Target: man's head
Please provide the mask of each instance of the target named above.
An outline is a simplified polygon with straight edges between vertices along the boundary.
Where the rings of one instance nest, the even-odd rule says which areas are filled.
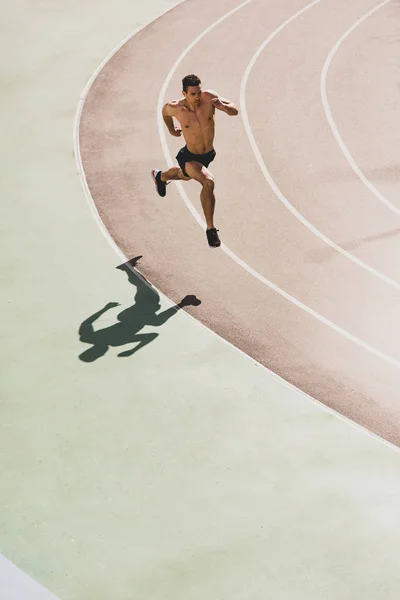
[[[200,79],[195,74],[191,74],[184,77],[182,81],[182,88],[183,94],[186,100],[190,105],[194,107],[199,105],[200,101],[201,91],[201,83]]]

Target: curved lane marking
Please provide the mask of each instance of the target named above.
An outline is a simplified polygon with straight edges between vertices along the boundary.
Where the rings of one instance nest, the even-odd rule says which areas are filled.
[[[400,362],[392,357],[384,353],[342,328],[286,292],[282,289],[259,273],[240,258],[224,244],[221,244],[221,249],[234,261],[263,284],[279,294],[287,300],[339,334],[396,368],[400,370]],[[166,90],[177,68],[192,48],[206,35],[230,16],[251,2],[253,0],[248,0],[216,21],[195,38],[180,55],[169,72],[160,91],[157,107],[158,130],[163,150],[167,163],[171,167],[174,163],[168,147],[162,116],[162,109],[164,102]],[[260,53],[270,40],[295,19],[320,2],[322,0],[314,0],[281,24],[266,40],[254,56],[247,69],[242,83],[246,81],[251,68]],[[182,198],[189,211],[200,225],[204,228],[205,224],[199,214],[191,203],[183,187],[181,182],[175,182]],[[278,192],[280,197],[284,198],[273,181],[266,168],[254,140],[254,151],[265,176],[272,184]],[[244,93],[244,84],[241,91],[241,97]],[[252,133],[247,124],[251,140]]]
[[[264,162],[254,137],[249,121],[246,105],[246,89],[249,76],[251,71],[260,55],[266,47],[282,30],[287,25],[303,12],[319,2],[321,0],[315,0],[313,3],[286,21],[267,38],[261,45],[255,53],[249,63],[243,77],[241,84],[240,97],[241,111],[245,129],[251,146],[263,175],[275,194],[282,203],[304,226],[323,242],[365,270],[385,283],[399,290],[400,290],[400,283],[392,279],[388,276],[380,272],[351,253],[345,250],[325,235],[313,225],[291,204],[278,187],[267,168]],[[385,0],[386,3],[391,0]]]
[[[179,0],[178,2],[135,30],[119,43],[101,63],[93,73],[86,85],[80,97],[75,114],[73,129],[73,144],[77,170],[84,195],[93,218],[103,236],[115,252],[126,263],[128,258],[114,241],[100,216],[88,185],[83,165],[79,140],[80,126],[84,104],[94,82],[103,69],[119,50],[138,33],[159,18],[187,0]],[[354,428],[385,446],[399,453],[400,448],[396,445],[323,403],[306,392],[300,389],[270,369],[218,334],[184,310],[184,317],[192,321],[215,337],[245,358],[250,361],[278,381],[284,386],[294,391],[324,411],[343,422],[347,425]],[[146,285],[151,286],[168,303],[173,306],[174,302],[142,276],[136,268],[136,273]],[[200,216],[196,213],[196,219]]]
[[[397,207],[380,192],[367,178],[358,166],[340,135],[332,114],[328,100],[326,88],[327,84],[327,75],[332,61],[336,53],[340,46],[344,41],[357,27],[381,8],[392,0],[385,0],[377,6],[355,22],[338,40],[331,50],[323,66],[320,82],[320,92],[325,114],[333,134],[341,150],[352,169],[362,182],[372,193],[376,198],[396,214],[400,216],[400,208]]]

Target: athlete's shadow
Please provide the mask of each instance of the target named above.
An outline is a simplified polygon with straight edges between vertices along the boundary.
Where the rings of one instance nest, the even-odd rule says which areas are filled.
[[[110,347],[117,347],[129,344],[136,344],[132,347],[119,353],[118,357],[129,357],[158,337],[158,333],[137,333],[147,325],[155,327],[163,325],[168,319],[176,314],[177,310],[189,305],[197,306],[202,302],[192,295],[186,296],[180,303],[156,315],[160,307],[159,297],[156,291],[146,281],[144,277],[138,275],[134,268],[141,256],[139,256],[117,267],[128,275],[128,281],[137,288],[134,304],[117,315],[118,323],[94,331],[93,323],[110,309],[120,305],[116,302],[110,302],[103,308],[82,322],[79,329],[80,341],[92,345],[79,355],[80,360],[87,362],[92,362],[104,355]]]

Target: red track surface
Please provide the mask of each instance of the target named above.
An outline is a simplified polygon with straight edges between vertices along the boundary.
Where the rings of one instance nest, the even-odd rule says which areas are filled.
[[[209,251],[203,232],[184,204],[174,183],[169,186],[164,200],[155,193],[149,170],[166,167],[157,126],[157,106],[160,90],[173,64],[195,37],[241,2],[237,0],[188,0],[137,34],[114,55],[95,80],[84,106],[80,132],[81,153],[89,188],[101,217],[108,230],[128,258],[141,254],[140,271],[159,289],[176,302],[187,294],[197,294],[202,306],[188,310],[211,329],[307,393],[392,442],[400,445],[400,289],[358,265],[318,237],[287,209],[267,183],[254,156],[242,119],[217,114],[216,160],[210,167],[216,178],[216,223],[223,243],[261,275],[341,329],[398,363],[394,365],[315,318],[251,275],[221,250]],[[330,130],[320,97],[320,74],[327,55],[340,36],[364,14],[380,4],[375,0],[323,0],[284,28],[262,52],[251,72],[245,96],[250,125],[264,162],[281,193],[304,218],[337,245],[400,286],[400,217],[379,201],[352,170]],[[340,46],[329,71],[327,95],[338,128],[357,164],[375,187],[400,209],[398,158],[399,154],[398,49],[400,14],[398,3],[388,3],[361,24]],[[192,71],[200,76],[204,85],[239,104],[241,79],[251,58],[261,44],[278,26],[307,4],[304,0],[254,0],[209,32],[195,45],[175,71],[165,99],[179,98],[182,77]],[[201,212],[197,182],[183,184],[194,206]],[[171,137],[167,140],[173,157],[183,142]]]

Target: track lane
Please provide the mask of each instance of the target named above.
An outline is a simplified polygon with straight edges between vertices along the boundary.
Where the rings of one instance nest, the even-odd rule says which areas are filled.
[[[398,165],[400,126],[400,106],[398,100],[400,71],[399,56],[400,26],[400,13],[398,3],[390,1],[355,29],[338,48],[329,67],[327,82],[327,96],[331,106],[332,117],[341,137],[369,186],[399,210],[400,170]],[[399,227],[400,223],[393,214],[393,225]],[[389,248],[388,256],[389,262],[392,248]]]
[[[358,134],[355,135],[355,143],[362,141],[361,154],[371,151],[372,165],[374,167],[378,150],[380,159],[384,156],[388,147],[393,152],[397,145],[396,139],[390,135],[390,127],[382,134],[377,136],[378,141],[384,142],[379,149],[373,142],[373,137],[369,138],[365,135],[370,127],[370,121],[375,121],[375,126],[381,129],[383,120],[391,119],[391,128],[398,136],[399,132],[396,125],[399,121],[399,115],[393,112],[396,102],[397,91],[394,83],[396,79],[396,53],[389,52],[389,39],[400,35],[400,19],[396,17],[396,9],[391,0],[386,0],[362,16],[340,37],[331,50],[324,64],[321,76],[321,95],[326,115],[333,134],[349,164],[355,173],[371,193],[399,218],[400,208],[395,204],[398,199],[398,184],[396,194],[394,191],[399,181],[391,181],[392,185],[387,196],[369,179],[358,165],[341,135],[334,120],[327,95],[327,78],[331,64],[342,45],[349,41],[352,36],[356,37],[350,42],[351,53],[346,49],[346,61],[347,71],[351,71],[351,97],[347,101],[349,115],[347,119],[351,128],[357,127]],[[385,110],[380,110],[376,105],[382,95],[385,100]],[[395,176],[396,168],[387,170],[389,182]],[[338,105],[340,118],[345,118],[343,112]],[[371,77],[371,67],[374,74],[372,86]],[[394,138],[392,143],[387,144],[390,137]],[[368,109],[363,106],[367,101]],[[355,106],[359,106],[359,110],[354,110]],[[343,84],[339,84],[339,88],[343,88]],[[393,195],[393,199],[389,199],[389,195]],[[380,173],[378,168],[375,173]]]

